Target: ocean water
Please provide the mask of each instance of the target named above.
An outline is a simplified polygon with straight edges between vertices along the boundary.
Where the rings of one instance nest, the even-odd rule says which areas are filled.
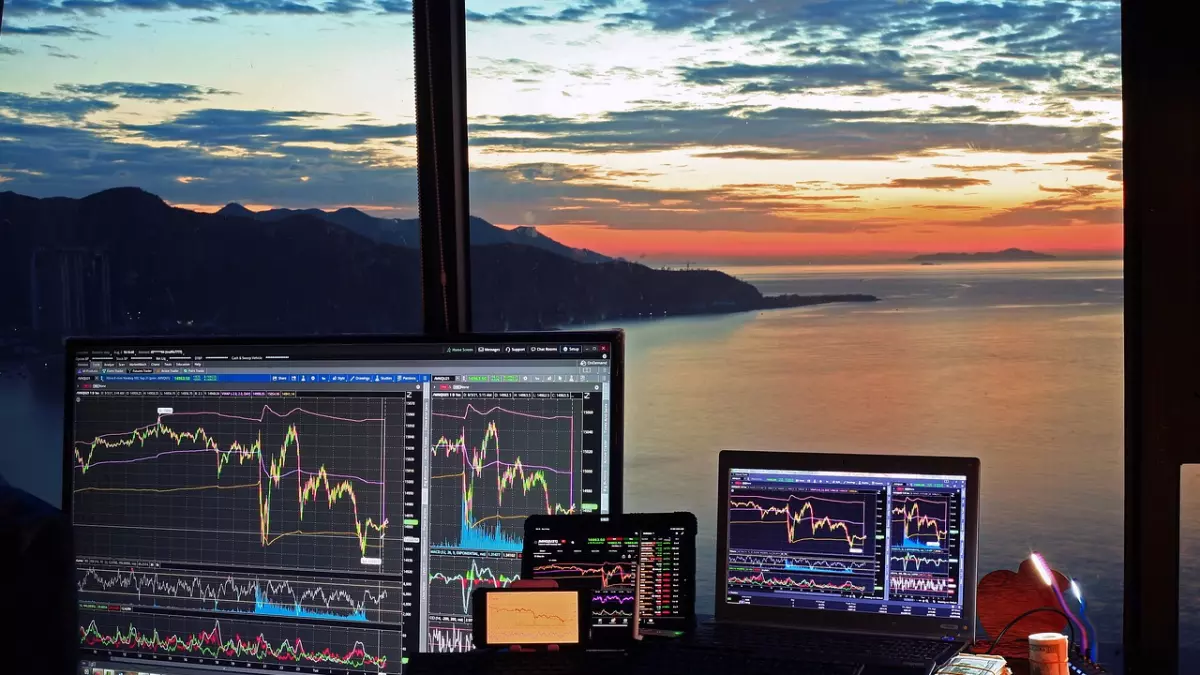
[[[883,298],[879,303],[833,305],[716,317],[677,319],[628,326],[629,369],[625,477],[628,510],[691,510],[700,518],[700,607],[711,608],[714,586],[716,455],[723,448],[976,456],[982,460],[981,573],[1002,568],[1015,569],[1031,549],[1040,550],[1055,567],[1079,579],[1090,599],[1089,611],[1103,638],[1112,643],[1120,637],[1123,527],[1123,293],[1120,261],[1003,264],[826,266],[727,269],[768,293],[864,292]]]
[[[1016,567],[1032,548],[1041,551],[1054,566],[1079,579],[1090,598],[1090,613],[1106,643],[1119,641],[1121,617],[1123,461],[1122,265],[1119,261],[1002,264],[827,266],[733,268],[726,270],[770,293],[863,292],[881,296],[881,302],[629,323],[625,488],[627,511],[690,510],[700,519],[698,596],[701,612],[713,608],[716,457],[724,448],[978,456],[982,461],[981,572]],[[61,433],[57,405],[36,402],[22,384],[0,384],[0,474],[53,503],[59,502]],[[1190,510],[1189,536],[1200,530],[1200,508]],[[1194,621],[1200,608],[1192,604],[1187,619]]]

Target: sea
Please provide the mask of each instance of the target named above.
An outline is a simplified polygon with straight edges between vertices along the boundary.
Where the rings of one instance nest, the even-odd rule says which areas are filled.
[[[731,267],[724,270],[770,294],[866,293],[881,297],[881,302],[839,304],[723,315],[626,322],[628,363],[624,482],[626,511],[691,511],[699,517],[699,612],[713,608],[717,454],[724,449],[973,456],[982,459],[980,572],[1015,568],[1035,549],[1055,567],[1080,581],[1102,642],[1119,643],[1122,622],[1123,456],[1123,266],[1120,260],[918,265],[902,264]],[[61,406],[34,397],[22,381],[0,383],[0,471],[9,481],[57,505],[60,500]],[[1200,643],[1200,472],[1185,476],[1184,637],[1189,647]]]

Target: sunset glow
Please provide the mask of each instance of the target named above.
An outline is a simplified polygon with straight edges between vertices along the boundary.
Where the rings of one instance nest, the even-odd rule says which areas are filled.
[[[500,225],[533,225],[562,242],[632,259],[805,258],[1019,247],[1054,252],[1114,255],[1122,246],[1119,3],[1100,0],[998,6],[984,0],[693,3],[689,0],[584,0],[536,5],[496,0],[469,0],[468,51],[472,213]],[[396,0],[264,2],[248,13],[232,0],[217,0],[206,10],[114,0],[88,13],[62,0],[11,0],[5,13],[0,61],[0,179],[5,189],[37,196],[80,196],[109,187],[135,184],[179,206],[211,212],[234,200],[253,209],[355,206],[378,216],[416,217],[415,144],[410,6]]]

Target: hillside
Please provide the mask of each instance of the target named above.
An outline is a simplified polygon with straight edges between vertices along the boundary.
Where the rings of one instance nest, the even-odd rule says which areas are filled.
[[[415,219],[377,218],[354,208],[342,208],[335,211],[324,211],[320,209],[274,209],[254,212],[237,203],[231,203],[222,208],[218,213],[226,216],[248,218],[265,222],[279,222],[296,215],[307,215],[332,222],[375,241],[413,248],[419,247],[419,221]],[[469,219],[472,246],[517,244],[535,247],[581,262],[591,263],[610,262],[611,258],[589,250],[569,247],[551,238],[532,227],[500,228],[476,216]]]
[[[0,193],[0,281],[5,288],[0,307],[17,335],[37,335],[44,344],[57,343],[62,333],[253,333],[291,335],[320,333],[413,332],[420,331],[420,263],[417,249],[368,237],[332,218],[358,218],[347,210],[322,214],[309,210],[256,214],[252,222],[234,206],[212,214],[171,207],[154,195],[135,188],[119,188],[81,198],[32,198],[9,192]],[[473,247],[472,266],[475,315],[477,330],[532,329],[641,317],[754,310],[828,302],[877,300],[872,296],[763,296],[754,286],[717,271],[664,271],[629,262],[583,262],[547,249],[502,240]],[[78,277],[74,307],[64,307],[60,280]],[[85,330],[54,330],[71,311],[88,318],[71,320]],[[520,231],[514,236],[523,242],[536,237]]]

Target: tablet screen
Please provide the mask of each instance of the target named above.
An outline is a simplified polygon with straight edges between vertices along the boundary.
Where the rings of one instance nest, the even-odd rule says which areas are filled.
[[[624,516],[588,517],[584,516],[536,517],[527,522],[523,569],[525,578],[555,581],[560,587],[586,589],[592,592],[591,624],[595,629],[628,628],[637,616],[641,628],[662,627],[683,627],[694,616],[694,551],[695,519],[689,514],[628,514]]]
[[[491,645],[503,645],[576,644],[580,642],[579,593],[570,591],[523,591],[510,589],[502,592],[488,594],[486,605],[486,631],[487,643]]]

